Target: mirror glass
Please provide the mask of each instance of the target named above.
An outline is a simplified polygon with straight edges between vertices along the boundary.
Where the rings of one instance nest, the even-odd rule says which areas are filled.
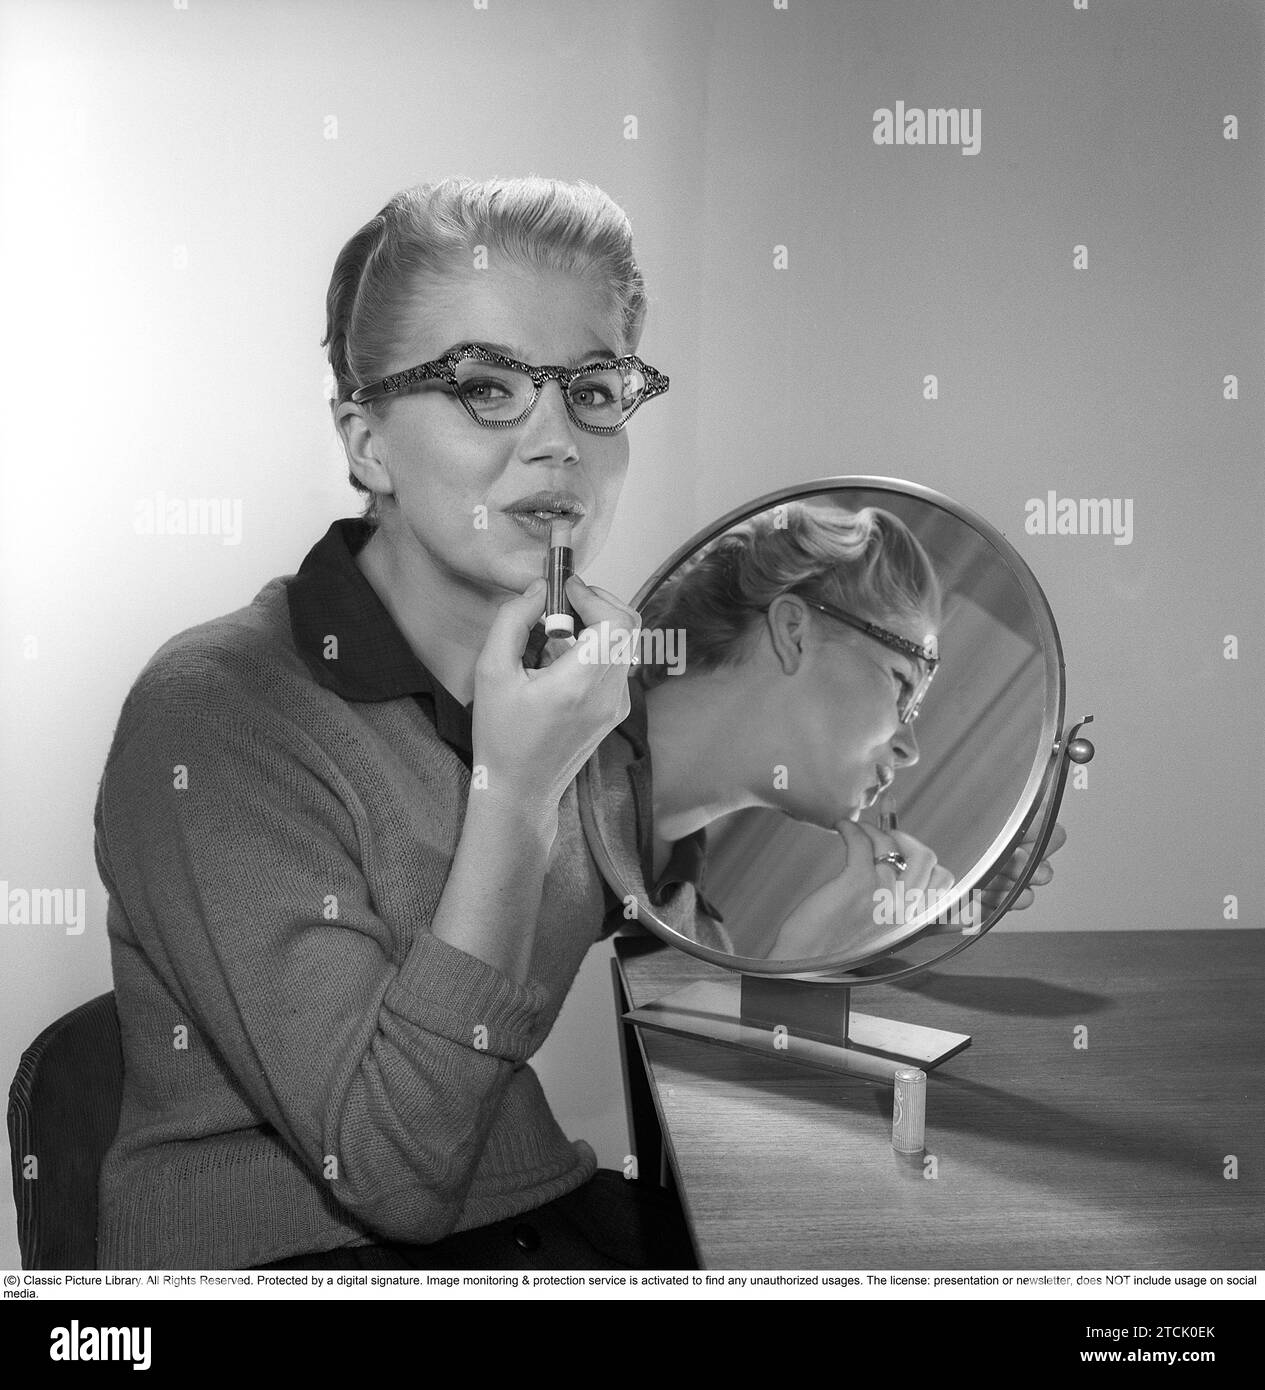
[[[1041,590],[1019,556],[987,522],[930,490],[890,479],[828,479],[761,498],[707,528],[660,567],[634,599],[643,624],[634,674],[634,710],[641,709],[645,741],[608,740],[587,768],[581,795],[604,868],[632,915],[684,950],[750,973],[840,976],[921,968],[991,925],[979,891],[1031,822],[1049,783],[1062,712],[1062,664],[1057,635]]]

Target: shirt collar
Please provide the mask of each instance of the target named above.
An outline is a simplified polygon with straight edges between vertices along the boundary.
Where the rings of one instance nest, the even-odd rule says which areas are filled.
[[[362,518],[344,518],[334,521],[286,583],[292,635],[300,655],[318,683],[348,701],[379,702],[412,696],[432,706],[438,736],[469,759],[472,754],[472,705],[462,705],[415,654],[355,559],[375,529]],[[628,770],[636,800],[643,882],[653,883],[652,789],[645,692],[636,678],[630,680],[630,713],[616,731],[631,744],[635,757]],[[672,886],[687,882],[695,886],[700,907],[718,920],[724,919],[701,895],[706,855],[706,833],[702,829],[674,844],[667,865],[651,892],[652,902],[660,904]],[[548,639],[540,622],[528,636],[523,665],[537,668]]]
[[[360,518],[343,518],[333,522],[322,539],[310,550],[296,574],[286,581],[291,627],[297,649],[318,683],[349,701],[379,702],[411,696],[423,698],[433,705],[436,730],[449,745],[468,754],[472,752],[471,705],[462,705],[415,654],[354,558],[374,533],[372,524]],[[537,667],[547,639],[542,624],[536,624],[528,638],[523,665]]]

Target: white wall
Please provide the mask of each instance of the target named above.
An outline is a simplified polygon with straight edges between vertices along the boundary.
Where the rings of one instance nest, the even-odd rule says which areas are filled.
[[[771,488],[832,472],[909,476],[975,507],[1009,535],[1045,586],[1065,641],[1071,716],[1094,712],[1099,758],[1064,810],[1071,838],[1023,928],[1221,927],[1224,895],[1238,895],[1240,925],[1261,925],[1260,892],[1248,868],[1265,819],[1255,714],[1261,682],[1261,12],[1249,3],[1031,4],[680,0],[487,0],[187,0],[8,0],[0,5],[0,250],[6,270],[0,648],[5,717],[0,727],[0,877],[14,886],[84,888],[87,930],[4,926],[0,1072],[11,1076],[24,1045],[56,1015],[110,986],[103,895],[93,863],[91,814],[97,782],[123,695],[146,658],[172,632],[245,603],[270,576],[292,572],[333,517],[358,511],[322,398],[323,297],[338,248],[400,186],[441,176],[535,172],[594,180],[628,208],[654,300],[643,352],[674,379],[672,392],[633,423],[633,463],[611,544],[591,578],[626,595],[680,542],[716,514]],[[617,1167],[627,1147],[604,950],[588,961],[544,1057],[544,1076],[564,1125]],[[983,111],[981,152],[875,146],[871,114],[901,98],[910,106],[966,105]],[[1024,503],[1048,492],[1134,499],[1134,541],[1024,535]],[[138,535],[136,506],[159,495],[240,501],[243,539]],[[11,1218],[0,1208],[0,1266],[18,1262]],[[1221,377],[1239,374],[1241,400],[1222,400]],[[940,400],[922,400],[924,374],[939,375]],[[1089,246],[1089,270],[1072,270],[1073,244]],[[1240,118],[1238,142],[1221,138],[1227,112]],[[1235,663],[1221,655],[1230,632],[1243,644]]]

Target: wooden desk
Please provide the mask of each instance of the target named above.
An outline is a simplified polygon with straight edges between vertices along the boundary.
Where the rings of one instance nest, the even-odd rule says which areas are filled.
[[[945,965],[904,985],[868,987],[853,994],[854,1007],[870,1013],[972,1034],[972,1046],[929,1074],[925,1156],[908,1159],[891,1149],[891,1089],[641,1028],[626,1048],[631,1103],[650,1098],[703,1266],[724,1269],[1258,1269],[1265,1265],[1265,1146],[1262,1121],[1265,932],[1208,930],[1172,932],[992,933]],[[616,939],[616,990],[637,1006],[683,985],[725,973],[644,935]],[[645,1104],[634,1134],[643,1174],[659,1159]],[[1237,1157],[1238,1178],[1225,1177],[1228,1155]],[[1079,1027],[1088,1046],[1074,1046]]]

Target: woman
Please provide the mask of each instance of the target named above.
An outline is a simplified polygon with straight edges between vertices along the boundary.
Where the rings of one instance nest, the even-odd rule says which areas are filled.
[[[686,844],[697,862],[703,859],[702,831],[712,820],[747,807],[765,807],[838,833],[844,853],[840,873],[798,903],[772,938],[734,941],[700,893],[702,862],[693,874],[697,893],[650,894],[676,927],[707,945],[738,955],[788,959],[820,958],[876,935],[880,906],[897,892],[923,904],[948,891],[955,881],[930,848],[907,833],[860,823],[859,818],[920,755],[912,726],[937,668],[941,593],[931,560],[909,527],[893,514],[872,506],[859,511],[795,502],[775,507],[727,531],[671,576],[642,608],[643,631],[684,633],[685,669],[672,675],[664,663],[642,666],[644,746],[638,749],[633,719],[600,752],[602,788],[618,787],[617,762],[632,767],[651,789],[653,854],[644,868],[657,881]],[[1023,853],[989,889],[994,902],[1022,867]],[[1048,882],[1052,871],[1043,864],[1033,881]]]
[[[398,194],[343,247],[329,289],[326,339],[336,392],[331,407],[355,486],[369,496],[365,518],[336,522],[294,575],[271,581],[246,608],[172,638],[147,665],[126,700],[102,779],[95,820],[126,1066],[121,1122],[100,1178],[99,1262],[102,1267],[614,1267],[692,1262],[678,1207],[597,1167],[592,1149],[561,1134],[528,1061],[549,1031],[582,958],[601,930],[606,898],[578,826],[574,774],[628,710],[627,666],[593,663],[543,636],[543,565],[550,518],[570,514],[577,570],[583,571],[607,535],[628,462],[627,418],[667,383],[635,356],[647,305],[624,214],[594,187],[534,179],[412,187]],[[610,594],[572,578],[567,595],[584,624],[628,626],[634,615]]]

